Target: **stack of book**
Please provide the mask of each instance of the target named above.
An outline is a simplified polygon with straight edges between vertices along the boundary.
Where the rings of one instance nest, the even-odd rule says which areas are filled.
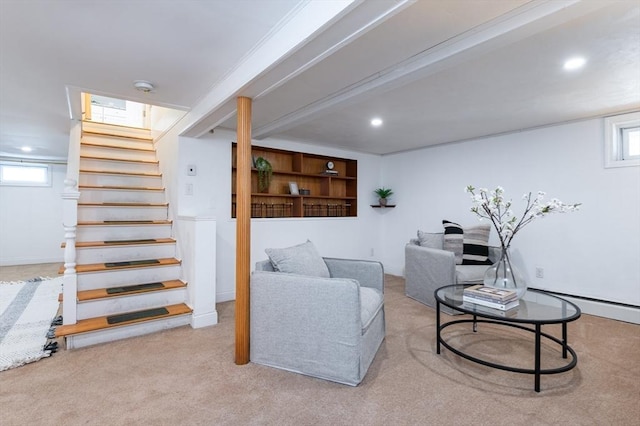
[[[519,305],[516,292],[511,290],[489,287],[481,285],[476,285],[465,288],[463,292],[463,302],[482,306],[504,311],[512,309]]]

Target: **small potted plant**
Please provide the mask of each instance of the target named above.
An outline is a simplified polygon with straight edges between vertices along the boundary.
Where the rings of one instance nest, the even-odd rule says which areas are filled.
[[[273,172],[271,163],[266,159],[262,157],[257,157],[255,162],[255,166],[257,170],[258,174],[258,192],[267,192],[269,187]]]
[[[379,197],[379,205],[383,207],[387,205],[387,198],[393,195],[393,190],[388,188],[387,188],[382,187],[375,190],[374,189],[374,193]]]

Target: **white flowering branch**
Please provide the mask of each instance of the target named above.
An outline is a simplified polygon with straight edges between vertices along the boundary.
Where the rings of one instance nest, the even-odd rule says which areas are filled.
[[[464,190],[471,195],[473,205],[470,210],[482,219],[489,219],[498,233],[503,251],[508,248],[517,232],[536,218],[540,218],[552,213],[564,213],[578,210],[581,203],[566,204],[555,198],[545,203],[544,200],[545,192],[539,191],[534,199],[531,192],[524,194],[523,199],[527,202],[522,216],[518,219],[511,210],[512,202],[504,200],[504,188],[498,187],[492,191],[483,188],[477,189],[470,185]]]

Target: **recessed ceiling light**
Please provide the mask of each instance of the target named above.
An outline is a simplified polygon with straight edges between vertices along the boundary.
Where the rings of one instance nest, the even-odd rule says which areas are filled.
[[[381,126],[383,122],[382,119],[378,118],[373,118],[370,123],[371,123],[372,126],[377,127]]]
[[[27,146],[23,146],[22,148],[21,146],[21,150],[24,152],[31,152],[32,150],[32,148]]]
[[[582,57],[574,57],[565,61],[563,68],[568,71],[576,70],[577,69],[581,68],[585,65],[586,61],[586,59]]]

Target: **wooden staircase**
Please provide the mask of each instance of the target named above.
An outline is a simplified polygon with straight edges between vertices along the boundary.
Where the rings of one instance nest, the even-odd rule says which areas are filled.
[[[172,237],[172,223],[168,218],[168,207],[153,143],[148,131],[128,127],[84,122],[80,150],[78,221],[76,238],[77,304],[77,323],[57,326],[55,336],[66,338],[67,348],[76,348],[149,333],[190,323],[192,310],[184,303],[187,299],[187,284],[180,279],[182,275],[181,261],[176,258],[176,242]]]

